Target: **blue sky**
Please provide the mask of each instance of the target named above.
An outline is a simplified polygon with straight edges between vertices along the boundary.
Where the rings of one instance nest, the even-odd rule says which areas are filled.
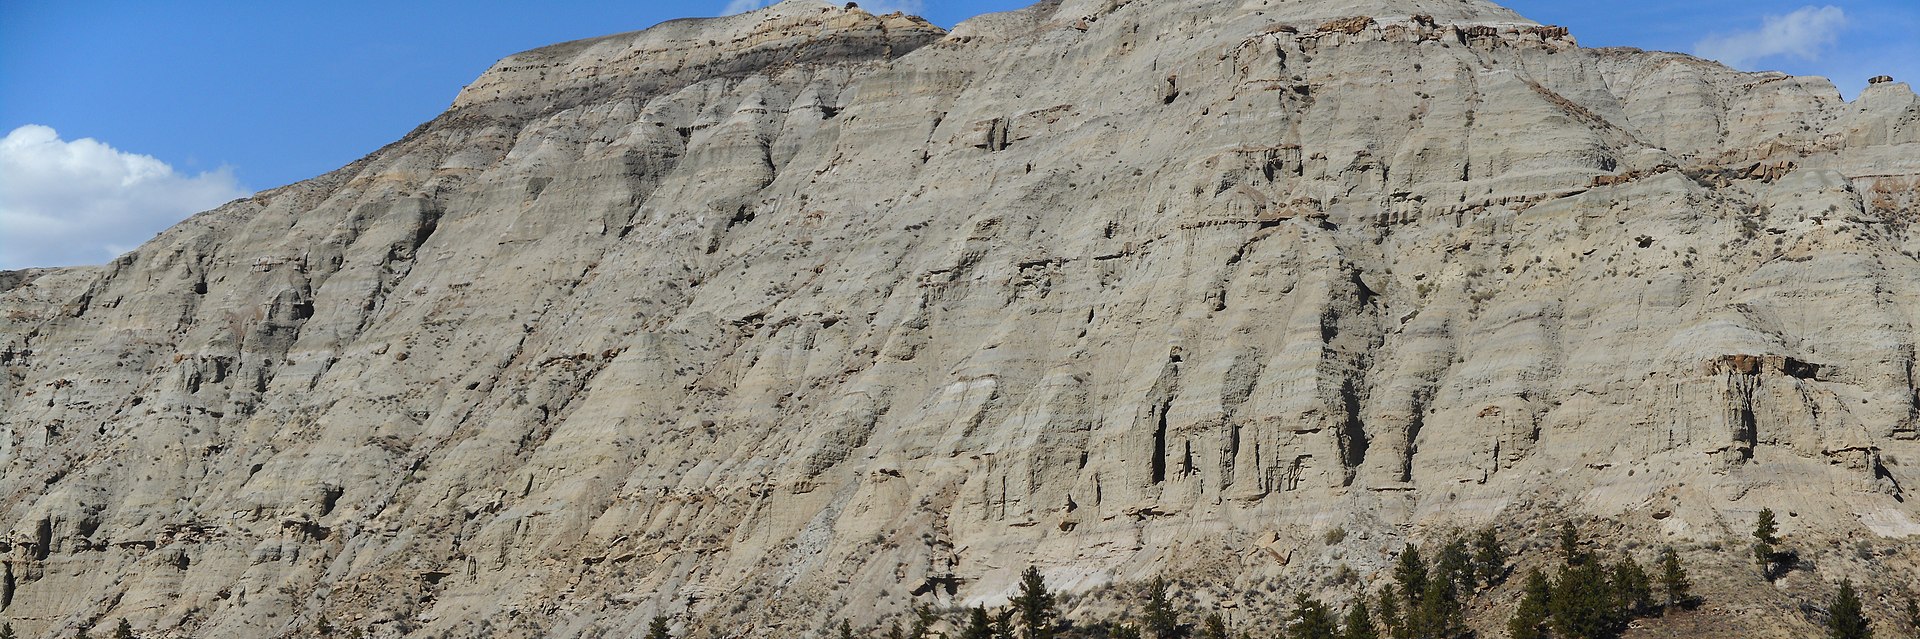
[[[487,0],[268,2],[258,1],[0,0],[0,152],[0,268],[102,262],[188,214],[243,194],[319,175],[374,150],[442,111],[461,87],[502,56],[544,44],[637,29],[678,17],[713,15],[762,4],[765,0],[543,2],[535,5]],[[1872,75],[1888,73],[1907,81],[1920,75],[1920,3],[1915,0],[1614,0],[1610,1],[1508,0],[1505,4],[1540,22],[1565,25],[1587,46],[1617,45],[1712,54],[1739,67],[1831,76],[1850,96]],[[872,10],[907,9],[946,27],[978,13],[1019,8],[1032,0],[876,0],[862,3]]]

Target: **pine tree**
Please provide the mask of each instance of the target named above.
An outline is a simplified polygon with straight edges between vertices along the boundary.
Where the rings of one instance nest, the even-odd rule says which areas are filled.
[[[1775,514],[1770,508],[1763,508],[1758,515],[1755,529],[1752,534],[1759,542],[1771,545],[1777,545],[1781,542],[1777,537],[1778,530]]]
[[[1872,639],[1873,635],[1863,609],[1862,604],[1850,580],[1843,581],[1834,601],[1829,608],[1828,633],[1829,639]]]
[[[1169,586],[1163,578],[1157,578],[1148,586],[1148,600],[1144,608],[1143,620],[1146,632],[1156,639],[1170,639],[1178,628],[1178,621],[1168,596]]]
[[[1776,577],[1773,566],[1777,556],[1776,546],[1780,543],[1777,537],[1777,527],[1773,511],[1769,508],[1763,508],[1760,512],[1752,535],[1756,540],[1754,547],[1754,554],[1766,579],[1772,582]]]
[[[113,639],[134,639],[134,634],[129,621],[123,618],[118,621],[115,627],[112,635]]]
[[[1022,628],[1022,639],[1052,639],[1056,633],[1058,613],[1056,607],[1056,597],[1047,587],[1037,568],[1029,566],[1022,576],[1019,595],[1014,598],[1012,602]]]
[[[1395,579],[1409,604],[1408,609],[1410,615],[1417,606],[1419,599],[1427,590],[1430,574],[1417,546],[1409,545],[1400,556],[1394,571]]]
[[[1906,621],[1910,629],[1914,634],[1915,639],[1920,639],[1920,601],[1916,601],[1915,596],[1909,595],[1905,607],[1905,611]]]
[[[1295,601],[1295,609],[1291,617],[1292,621],[1287,627],[1287,638],[1292,639],[1339,639],[1339,631],[1332,614],[1324,604],[1303,594],[1298,594]]]
[[[1199,639],[1231,639],[1223,619],[1219,613],[1215,612],[1208,615],[1203,622],[1199,634]]]
[[[1464,612],[1454,582],[1437,578],[1428,580],[1426,591],[1410,613],[1408,619],[1409,633],[1415,637],[1441,639],[1461,636],[1464,632]]]
[[[1639,616],[1652,609],[1653,596],[1651,578],[1639,564],[1630,557],[1622,557],[1613,567],[1609,582],[1613,589],[1615,610],[1629,616]]]
[[[1570,522],[1563,522],[1558,538],[1560,549],[1566,564],[1573,565],[1581,562],[1582,556],[1578,549],[1579,537],[1576,527]]]
[[[969,611],[968,622],[960,634],[960,639],[994,639],[994,630],[992,620],[983,606],[976,606]]]
[[[1545,626],[1549,615],[1549,603],[1553,586],[1542,572],[1537,568],[1530,571],[1525,582],[1523,597],[1518,608],[1508,624],[1509,635],[1513,639],[1547,639]]]
[[[1617,617],[1608,581],[1596,561],[1585,561],[1576,565],[1564,567],[1555,582],[1548,603],[1550,626],[1560,639],[1600,639],[1612,636]]]
[[[897,619],[890,622],[889,627],[885,635],[886,639],[905,639]]]
[[[1341,639],[1380,639],[1380,633],[1369,614],[1364,597],[1354,602],[1344,621]]]
[[[670,632],[667,617],[656,615],[651,620],[647,634],[645,639],[670,639]]]
[[[0,639],[17,639],[17,638],[10,623],[6,624],[0,625]]]
[[[1474,562],[1476,577],[1480,584],[1490,587],[1497,584],[1499,579],[1505,572],[1505,564],[1508,558],[1506,550],[1500,543],[1495,531],[1491,527],[1481,529],[1476,536]]]
[[[1459,593],[1470,593],[1477,589],[1476,572],[1472,566],[1472,557],[1467,542],[1456,536],[1443,546],[1436,558],[1433,578],[1450,581]]]
[[[1016,639],[1015,624],[1016,611],[1010,608],[993,615],[993,639]]]
[[[937,617],[930,607],[925,605],[915,605],[912,609],[913,619],[908,632],[908,639],[925,639],[931,631],[932,626]]]
[[[1386,635],[1392,639],[1407,639],[1406,625],[1401,615],[1399,603],[1401,598],[1392,584],[1387,584],[1379,594],[1378,609],[1381,625]]]
[[[1692,599],[1690,581],[1684,568],[1679,561],[1674,547],[1668,546],[1663,549],[1659,562],[1660,579],[1665,598],[1664,607],[1670,608],[1676,605],[1686,605]]]

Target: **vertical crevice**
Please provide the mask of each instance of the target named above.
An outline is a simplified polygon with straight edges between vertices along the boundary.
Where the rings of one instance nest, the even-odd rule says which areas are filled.
[[[49,556],[51,550],[52,532],[52,521],[47,518],[42,518],[37,523],[34,537],[35,545],[32,555],[35,561],[45,561]]]
[[[1181,471],[1182,475],[1190,475],[1194,473],[1194,463],[1191,440],[1183,440],[1183,455],[1181,467]]]
[[[1222,487],[1231,486],[1235,478],[1235,462],[1240,451],[1242,426],[1236,423],[1230,425],[1226,445],[1222,461]]]
[[[1737,428],[1735,436],[1741,460],[1751,460],[1757,445],[1757,422],[1750,401],[1741,406],[1737,413]]]
[[[1173,401],[1169,398],[1157,407],[1157,423],[1153,437],[1153,448],[1151,460],[1151,483],[1158,484],[1165,480],[1167,451],[1166,446],[1166,438],[1168,426],[1167,414]]]
[[[1369,446],[1369,442],[1362,425],[1361,412],[1362,402],[1353,379],[1349,378],[1342,382],[1341,394],[1344,416],[1338,436],[1342,464],[1345,471],[1344,485],[1351,485],[1355,476],[1355,470],[1363,464]]]
[[[1416,405],[1408,425],[1405,442],[1403,449],[1404,452],[1400,460],[1399,481],[1404,482],[1411,482],[1413,460],[1417,452],[1417,443],[1419,435],[1424,426],[1424,407]]]
[[[1149,476],[1150,484],[1158,484],[1166,480],[1169,450],[1167,438],[1170,425],[1170,411],[1178,391],[1180,371],[1183,355],[1179,347],[1175,346],[1169,354],[1169,358],[1148,393],[1147,403],[1149,415],[1143,416],[1153,421]]]
[[[1728,418],[1731,431],[1731,442],[1737,456],[1735,460],[1739,462],[1749,461],[1753,458],[1758,441],[1757,417],[1754,405],[1760,378],[1756,371],[1752,373],[1736,370],[1727,373],[1726,387]]]
[[[1220,400],[1222,413],[1227,427],[1225,441],[1221,449],[1220,474],[1220,484],[1223,489],[1232,486],[1235,480],[1237,460],[1241,445],[1242,425],[1237,417],[1239,409],[1248,401],[1265,367],[1266,358],[1260,349],[1252,349],[1238,355],[1228,370],[1223,382]]]
[[[1006,477],[1002,475],[1000,483],[1000,491],[998,503],[998,519],[1003,520],[1007,517],[1007,508],[1008,496],[1007,481]]]

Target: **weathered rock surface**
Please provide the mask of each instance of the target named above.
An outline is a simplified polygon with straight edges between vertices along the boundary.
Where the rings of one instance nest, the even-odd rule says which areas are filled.
[[[1850,103],[1822,79],[1742,72],[1678,54],[1578,47],[1568,34],[1478,0],[1053,0],[941,30],[917,19],[809,2],[534,50],[499,62],[433,121],[349,167],[193,217],[110,265],[0,275],[0,467],[0,615],[32,637],[125,617],[154,636],[306,636],[320,618],[382,636],[636,636],[655,613],[703,636],[799,636],[840,617],[877,620],[910,602],[997,601],[1028,562],[1075,591],[1180,567],[1200,598],[1255,610],[1280,578],[1348,590],[1304,578],[1345,562],[1371,577],[1400,545],[1457,526],[1493,525],[1521,541],[1549,514],[1579,519],[1606,542],[1677,543],[1692,561],[1739,572],[1752,513],[1771,505],[1812,567],[1782,581],[1809,589],[1846,574],[1875,594],[1911,592],[1920,576],[1915,348],[1920,324],[1920,101],[1907,84],[1881,81]],[[1737,636],[1799,636],[1809,622],[1757,578],[1707,584]],[[1321,540],[1335,526],[1352,534],[1336,549]]]

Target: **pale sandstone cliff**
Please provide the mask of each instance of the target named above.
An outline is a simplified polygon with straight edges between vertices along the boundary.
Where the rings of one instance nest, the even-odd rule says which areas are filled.
[[[1677,54],[1591,48],[1481,0],[1056,0],[940,30],[923,21],[810,2],[539,49],[502,60],[431,123],[342,170],[197,215],[108,266],[6,274],[1,280],[0,616],[33,637],[126,617],[153,636],[308,636],[319,617],[378,636],[636,636],[655,613],[703,636],[800,636],[841,617],[877,620],[909,603],[997,602],[1028,562],[1076,592],[1178,568],[1198,601],[1253,616],[1280,582],[1339,600],[1352,589],[1316,578],[1344,562],[1372,579],[1399,546],[1459,526],[1495,525],[1515,544],[1568,517],[1608,542],[1677,543],[1702,576],[1717,631],[1795,637],[1808,627],[1791,596],[1851,575],[1876,595],[1910,593],[1920,579],[1915,341],[1920,338],[1920,101],[1905,83],[1880,83],[1849,103],[1824,79],[1745,73]],[[1744,558],[1744,532],[1765,505],[1811,564],[1769,590]],[[1336,548],[1321,540],[1335,526],[1352,534]]]

